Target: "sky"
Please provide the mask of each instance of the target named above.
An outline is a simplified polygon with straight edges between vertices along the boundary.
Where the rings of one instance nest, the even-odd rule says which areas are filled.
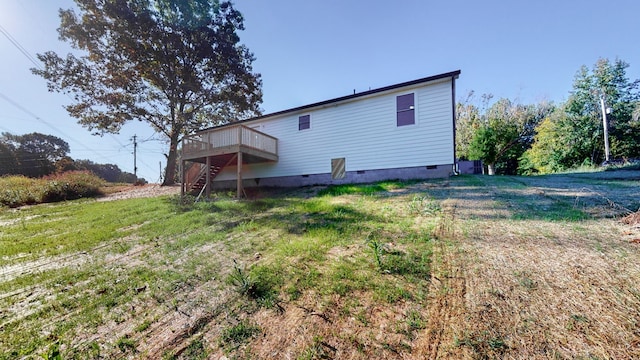
[[[465,1],[461,0],[404,0],[400,1],[362,0],[235,0],[235,6],[244,16],[245,31],[239,33],[241,40],[255,55],[254,70],[261,74],[263,83],[262,111],[266,114],[363,91],[461,69],[461,74],[456,84],[458,101],[464,100],[470,91],[474,91],[478,102],[481,94],[490,93],[496,99],[504,97],[523,103],[543,101],[563,102],[569,95],[575,74],[582,65],[592,67],[599,58],[622,59],[631,65],[626,72],[630,79],[640,79],[640,50],[638,46],[640,0],[540,0],[536,1],[506,0]],[[133,135],[137,137],[137,174],[150,182],[159,182],[166,164],[167,143],[146,124],[138,122],[129,123],[116,135],[94,136],[67,114],[63,107],[72,101],[68,96],[48,92],[45,80],[33,75],[29,69],[37,66],[29,59],[48,50],[63,55],[71,51],[69,45],[58,40],[58,8],[73,8],[72,0],[0,0],[0,131],[21,134],[36,132],[58,136],[70,144],[72,158],[119,165],[123,171],[134,172]]]

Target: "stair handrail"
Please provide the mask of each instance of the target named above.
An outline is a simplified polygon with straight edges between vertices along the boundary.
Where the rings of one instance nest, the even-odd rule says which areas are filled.
[[[207,185],[203,186],[195,200],[194,203],[197,203],[201,197],[206,188],[206,186]]]

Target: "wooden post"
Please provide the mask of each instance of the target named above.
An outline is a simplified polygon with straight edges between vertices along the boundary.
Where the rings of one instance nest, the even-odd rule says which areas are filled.
[[[206,191],[205,191],[207,199],[208,198],[210,198],[211,192],[211,157],[207,155],[206,160],[206,182],[205,187],[206,185]]]
[[[242,198],[243,189],[242,182],[242,170],[243,154],[242,152],[238,152],[237,161],[237,197],[238,199]]]
[[[184,197],[186,191],[185,189],[186,185],[185,172],[185,161],[181,159],[181,197]]]
[[[238,134],[237,143],[239,149],[237,159],[237,197],[238,199],[242,198],[243,189],[242,184],[242,172],[243,154],[240,150],[242,143],[242,133],[243,129],[241,124],[237,128]]]

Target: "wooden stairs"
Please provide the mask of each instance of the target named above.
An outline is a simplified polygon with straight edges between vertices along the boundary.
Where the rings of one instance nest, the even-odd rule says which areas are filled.
[[[197,194],[202,191],[206,184],[206,165],[201,165],[201,169],[199,174],[196,180],[190,184],[189,189],[188,187],[188,192],[193,194],[193,193]],[[210,174],[210,178],[212,181],[223,168],[216,166],[211,166],[209,169]]]
[[[187,170],[187,193],[195,195],[202,194],[206,185],[207,175],[207,171],[209,171],[211,181],[227,166],[236,160],[237,154],[230,157],[226,156],[216,157],[212,157],[209,169],[208,170],[206,164],[196,163],[193,164],[191,169]]]

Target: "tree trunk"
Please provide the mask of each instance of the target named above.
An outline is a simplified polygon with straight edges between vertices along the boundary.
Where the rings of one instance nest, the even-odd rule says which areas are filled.
[[[165,171],[164,182],[163,180],[162,186],[175,185],[176,168],[177,162],[177,157],[178,137],[172,135],[170,138],[170,145],[169,152],[167,158],[167,165]]]
[[[488,174],[489,175],[495,175],[495,163],[489,163],[491,164],[487,164]]]

